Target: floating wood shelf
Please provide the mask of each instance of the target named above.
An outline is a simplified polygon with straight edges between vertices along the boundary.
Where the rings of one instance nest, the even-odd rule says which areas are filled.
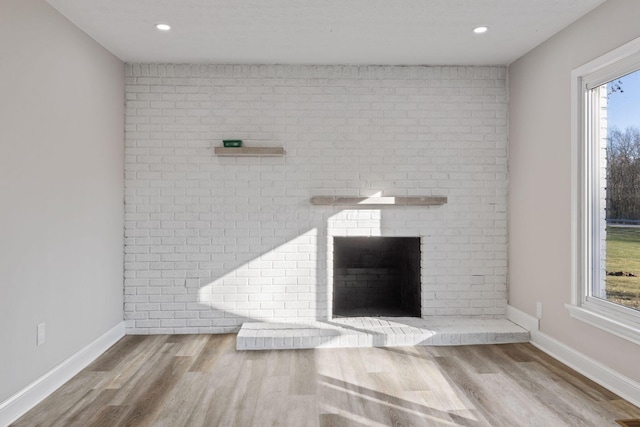
[[[273,157],[284,156],[284,147],[214,147],[214,153],[216,156],[239,157]]]
[[[312,205],[354,206],[361,206],[365,207],[374,206],[419,206],[442,205],[447,203],[447,197],[443,196],[427,196],[383,197],[357,197],[335,196],[315,196],[310,199]]]

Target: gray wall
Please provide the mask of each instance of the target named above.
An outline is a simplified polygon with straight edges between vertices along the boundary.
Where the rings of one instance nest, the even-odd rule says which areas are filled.
[[[536,315],[536,301],[543,302],[543,317],[541,321],[541,331],[639,382],[640,370],[636,367],[640,355],[640,347],[570,317],[564,304],[570,302],[571,294],[571,172],[570,168],[571,118],[570,74],[573,69],[639,36],[640,2],[633,0],[610,0],[509,66],[510,103],[509,166],[509,296],[511,305],[531,315]]]
[[[122,321],[123,222],[124,68],[122,63],[41,0],[1,0],[0,9],[0,227],[0,403]],[[47,342],[36,348],[36,326],[46,321]]]

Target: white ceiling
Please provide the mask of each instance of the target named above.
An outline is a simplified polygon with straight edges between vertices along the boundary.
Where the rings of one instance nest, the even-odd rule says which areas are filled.
[[[52,6],[122,60],[129,62],[202,63],[370,64],[484,65],[491,64],[509,64],[606,0],[47,0]],[[171,32],[163,33],[153,27],[161,21],[172,25]],[[490,31],[482,35],[474,35],[471,30],[478,25],[490,26]]]

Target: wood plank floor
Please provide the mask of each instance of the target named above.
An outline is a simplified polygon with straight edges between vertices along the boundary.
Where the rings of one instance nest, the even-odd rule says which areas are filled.
[[[235,350],[235,335],[157,335],[153,336],[126,336],[73,379],[16,422],[15,426],[384,426],[616,426],[615,419],[640,418],[639,409],[527,344],[444,347],[412,347],[292,350],[241,352]]]

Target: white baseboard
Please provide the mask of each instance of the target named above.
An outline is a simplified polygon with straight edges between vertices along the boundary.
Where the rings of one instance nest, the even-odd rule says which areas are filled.
[[[531,344],[578,372],[635,405],[640,407],[640,383],[629,378],[593,359],[571,348],[552,337],[539,331],[539,323],[538,319],[511,306],[507,307],[507,318],[518,325],[529,330],[531,338]]]
[[[527,330],[531,333],[539,331],[539,320],[536,318],[522,311],[517,309],[512,306],[508,305],[507,308],[507,319],[512,322],[521,327]]]
[[[6,426],[15,421],[69,380],[88,365],[125,335],[125,323],[121,322],[101,336],[73,355],[6,400],[0,403],[0,426]]]

